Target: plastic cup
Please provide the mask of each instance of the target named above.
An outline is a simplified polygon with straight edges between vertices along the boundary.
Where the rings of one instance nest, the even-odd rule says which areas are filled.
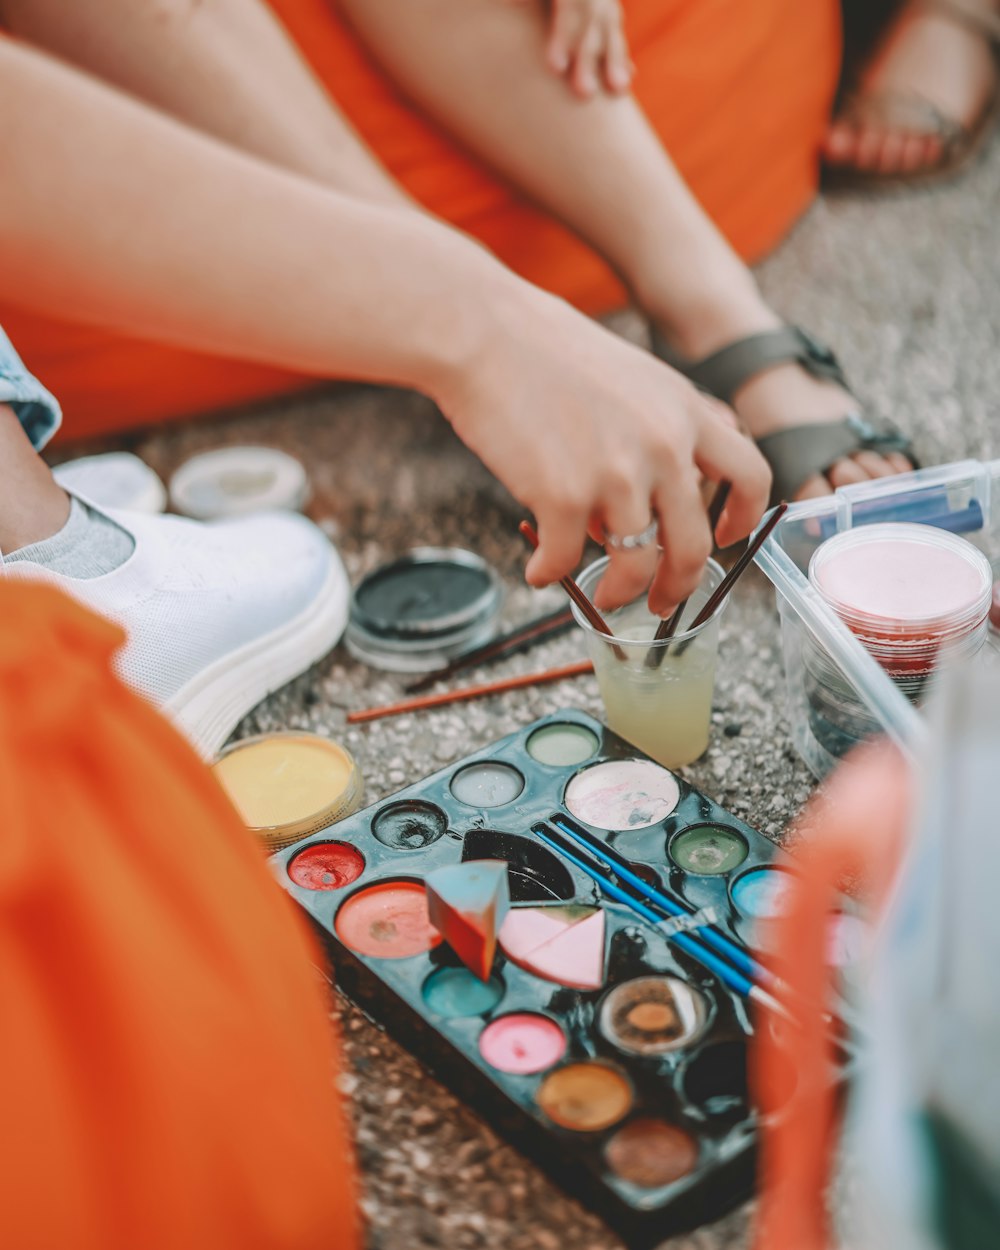
[[[708,747],[717,657],[720,621],[726,600],[697,630],[681,629],[670,640],[652,641],[660,620],[649,612],[644,596],[604,617],[614,634],[613,641],[593,628],[574,605],[574,617],[583,630],[595,670],[608,724],[613,730],[669,769],[693,763]],[[685,621],[692,621],[723,578],[723,569],[713,560],[708,561],[699,588],[693,593],[684,614]],[[588,567],[577,581],[589,599],[604,573],[609,560],[605,556]]]

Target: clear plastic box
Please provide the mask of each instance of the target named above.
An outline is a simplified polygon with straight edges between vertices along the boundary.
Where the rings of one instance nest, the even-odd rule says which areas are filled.
[[[1000,460],[985,462],[971,460],[839,489],[834,495],[792,505],[755,559],[775,587],[781,625],[789,716],[796,748],[817,777],[825,776],[851,743],[832,732],[810,684],[817,658],[844,688],[845,699],[853,703],[871,735],[883,731],[909,754],[917,748],[925,730],[920,710],[903,695],[807,580],[807,569],[814,550],[831,535],[866,524],[897,521],[931,524],[961,535],[985,552],[996,574],[1000,557]],[[1000,663],[1000,645],[994,633],[973,663]]]

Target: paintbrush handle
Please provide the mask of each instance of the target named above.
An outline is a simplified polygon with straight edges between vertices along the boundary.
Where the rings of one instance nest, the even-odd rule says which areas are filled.
[[[672,898],[660,890],[650,885],[623,863],[610,855],[588,838],[584,837],[556,815],[551,821],[560,831],[571,838],[612,869],[615,874],[648,900],[671,916],[689,916],[695,914],[694,909]],[[737,969],[756,982],[770,984],[772,975],[747,951],[734,940],[713,926],[706,924],[697,927],[696,932],[699,939],[725,957]]]
[[[749,978],[737,970],[689,934],[663,932],[664,918],[638,899],[606,877],[536,826],[532,830],[547,845],[577,867],[593,880],[607,897],[626,906],[664,936],[668,942],[684,951],[717,976],[727,988],[743,997],[750,997],[762,1002],[761,994],[752,992],[758,989]]]
[[[788,503],[781,502],[773,511],[770,517],[758,531],[730,571],[709,598],[692,623],[688,630],[696,629],[711,617],[723,599],[727,597],[735,583],[743,573],[788,509]]]
[[[572,628],[574,623],[572,612],[569,608],[563,608],[528,622],[473,649],[458,656],[448,664],[417,679],[404,688],[407,694],[415,695],[428,689],[439,681],[448,679],[456,673],[470,667],[483,666],[521,653]]]
[[[594,629],[611,640],[612,649],[618,659],[625,659],[625,653],[614,641],[613,632],[599,612],[572,577],[566,576],[559,579],[559,583]],[[522,521],[519,525],[519,531],[532,548],[538,550],[539,538],[533,526],[528,521]]]
[[[409,712],[427,709],[519,689],[553,682],[586,674],[593,672],[593,666],[588,660],[537,672],[506,678],[490,683],[466,687],[433,695],[420,696],[396,703],[349,713],[345,720],[350,724],[361,723]]]

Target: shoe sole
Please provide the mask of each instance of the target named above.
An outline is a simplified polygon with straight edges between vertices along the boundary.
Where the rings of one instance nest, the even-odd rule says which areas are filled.
[[[291,621],[218,660],[179,691],[162,707],[166,715],[177,725],[204,758],[212,758],[239,723],[263,699],[306,671],[336,645],[343,633],[349,613],[350,587],[344,567],[335,556],[324,584],[309,607]]]

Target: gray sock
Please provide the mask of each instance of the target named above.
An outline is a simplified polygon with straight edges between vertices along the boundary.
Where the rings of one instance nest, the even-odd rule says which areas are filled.
[[[70,514],[65,526],[53,536],[10,553],[4,553],[4,561],[12,563],[23,561],[35,563],[53,572],[75,579],[87,580],[112,572],[127,560],[134,548],[133,538],[111,519],[95,511],[72,495]]]

